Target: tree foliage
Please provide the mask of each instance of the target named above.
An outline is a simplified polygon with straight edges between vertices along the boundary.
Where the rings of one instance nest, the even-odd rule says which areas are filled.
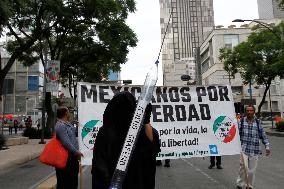
[[[228,71],[228,67],[233,69],[232,74],[239,72],[245,84],[252,82],[254,82],[259,85],[264,85],[265,87],[263,98],[258,107],[258,112],[260,113],[262,104],[264,104],[267,92],[269,89],[272,80],[277,76],[284,77],[284,41],[282,40],[283,36],[284,23],[274,27],[270,30],[267,29],[254,32],[249,36],[247,41],[241,43],[231,50],[232,49],[221,49],[219,59],[224,62],[224,69]]]
[[[281,8],[284,8],[284,0],[277,0],[279,4],[280,9]]]
[[[94,0],[90,1],[56,0],[44,0],[40,1],[28,0],[3,0],[0,4],[0,29],[3,28],[3,34],[13,37],[5,47],[11,56],[7,64],[0,71],[0,95],[1,95],[4,79],[14,62],[18,60],[27,66],[31,65],[40,58],[44,64],[43,58],[44,50],[47,50],[50,59],[57,59],[62,61],[61,70],[64,78],[69,70],[74,76],[79,73],[77,78],[81,78],[88,81],[97,81],[107,73],[107,70],[112,69],[116,71],[120,69],[120,65],[126,62],[126,57],[130,47],[136,46],[137,39],[134,33],[125,22],[129,12],[135,12],[135,4],[134,0]]]
[[[126,19],[129,13],[135,11],[135,0],[86,0],[82,1],[66,0],[5,0],[1,1],[0,22],[0,30],[5,34],[12,37],[5,47],[10,54],[10,58],[4,68],[0,68],[0,96],[2,93],[3,83],[6,75],[16,60],[18,60],[26,66],[29,66],[40,60],[45,67],[44,55],[47,51],[49,60],[61,60],[61,80],[64,84],[67,81],[67,87],[75,87],[77,81],[99,81],[105,76],[109,70],[120,71],[120,65],[127,61],[127,55],[130,47],[136,46],[137,40],[135,33],[129,27],[126,23]],[[51,96],[48,92],[45,99],[48,116],[47,124],[51,125],[54,114],[52,113],[51,102]],[[5,12],[1,11],[5,8]]]

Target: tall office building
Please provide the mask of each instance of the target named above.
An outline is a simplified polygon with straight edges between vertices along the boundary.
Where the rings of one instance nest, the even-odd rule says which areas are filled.
[[[180,76],[185,74],[188,75],[192,66],[187,65],[193,63],[191,58],[195,56],[195,52],[196,48],[200,46],[203,41],[204,37],[212,30],[214,23],[213,0],[160,0],[160,15],[161,35],[163,39],[168,24],[168,29],[166,34],[162,53],[163,73],[164,79],[163,83],[165,86],[170,85],[184,85],[185,83],[181,81]],[[180,63],[181,59],[183,63],[184,62],[183,67]],[[179,65],[177,69],[176,67],[177,63]],[[186,58],[189,62],[184,61]],[[170,20],[170,15],[172,15]]]
[[[269,19],[280,18],[284,18],[284,10],[279,8],[277,0],[258,0],[257,3],[258,3],[258,7],[259,19]]]

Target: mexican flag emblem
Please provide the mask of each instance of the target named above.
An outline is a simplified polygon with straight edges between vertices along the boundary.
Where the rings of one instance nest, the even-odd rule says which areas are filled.
[[[219,116],[214,122],[213,127],[213,131],[215,135],[218,139],[224,143],[228,143],[232,141],[235,138],[236,134],[236,127],[237,127],[234,123],[229,117],[225,116]]]
[[[92,121],[88,121],[84,126],[81,133],[81,136],[83,144],[89,149],[93,149],[93,148],[97,134],[101,125],[101,121],[99,120],[90,120]]]

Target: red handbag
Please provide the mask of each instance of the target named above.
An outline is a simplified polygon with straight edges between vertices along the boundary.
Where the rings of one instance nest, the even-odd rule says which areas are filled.
[[[54,134],[53,138],[46,144],[42,153],[40,156],[40,161],[43,163],[56,168],[62,169],[66,167],[66,165],[68,157],[68,152],[64,147],[60,141],[56,139],[56,135]]]

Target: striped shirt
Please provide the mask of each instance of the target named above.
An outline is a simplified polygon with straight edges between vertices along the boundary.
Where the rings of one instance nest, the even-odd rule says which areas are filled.
[[[244,117],[242,122],[242,119],[239,124],[240,136],[242,150],[246,155],[251,156],[257,156],[261,154],[263,154],[262,153],[259,140],[261,139],[263,144],[264,144],[266,149],[269,149],[269,142],[264,130],[260,123],[257,126],[257,122],[255,117],[252,122],[253,123],[248,123],[246,117]],[[242,124],[243,121],[243,126]]]
[[[56,137],[71,154],[75,155],[75,154],[79,149],[78,142],[75,133],[75,129],[76,129],[71,123],[62,121],[63,120],[58,120],[56,123],[55,127]]]

